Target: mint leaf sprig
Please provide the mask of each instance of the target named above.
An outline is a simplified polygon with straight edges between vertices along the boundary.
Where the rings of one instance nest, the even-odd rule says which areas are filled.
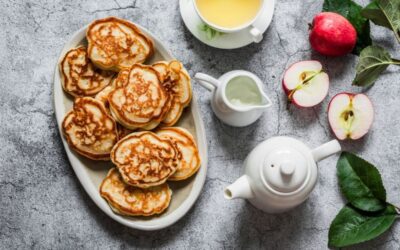
[[[383,184],[381,176],[377,168],[367,161],[351,153],[343,152],[340,157],[337,164],[337,174],[341,191],[349,203],[342,208],[331,224],[329,231],[329,247],[344,247],[364,242],[376,238],[391,228],[395,221],[400,218],[400,209],[386,201],[386,190]]]
[[[219,36],[225,34],[214,29],[208,25],[204,23],[202,23],[198,25],[198,28],[200,31],[205,33],[206,37],[207,40],[211,40]]]

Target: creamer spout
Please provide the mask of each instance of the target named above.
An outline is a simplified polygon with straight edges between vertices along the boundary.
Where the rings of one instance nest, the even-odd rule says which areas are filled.
[[[259,87],[259,90],[262,97],[262,104],[263,102],[262,108],[264,109],[270,107],[272,104],[272,102],[263,90]]]

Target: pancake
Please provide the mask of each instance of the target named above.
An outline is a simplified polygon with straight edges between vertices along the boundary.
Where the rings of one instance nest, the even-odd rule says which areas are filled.
[[[108,113],[110,113],[109,108],[108,97],[111,92],[114,88],[111,86],[107,86],[95,96],[95,99],[102,103],[106,109]]]
[[[122,180],[121,176],[116,168],[112,168],[109,172],[107,176],[103,181],[100,187],[100,195],[107,201],[114,212],[122,215],[133,216],[149,216],[161,213],[167,209],[170,203],[172,192],[167,183],[162,184],[162,185],[146,189],[142,189],[128,185]]]
[[[155,63],[151,66],[157,71],[160,81],[163,83],[167,78],[169,74],[169,63],[165,61],[160,61]]]
[[[129,76],[130,68],[126,68],[128,69],[123,69],[119,72],[117,77],[114,80],[112,84],[113,89],[114,88],[126,86],[128,82]]]
[[[121,124],[125,127],[132,130],[140,128],[146,130],[150,130],[156,127],[164,118],[170,107],[170,98],[168,94],[164,89],[159,80],[157,72],[150,66],[138,64],[136,64],[129,69],[128,80],[120,80],[121,74],[120,74],[115,81],[116,88],[109,93],[108,100],[112,116]]]
[[[93,64],[90,60],[88,56],[86,48],[81,46],[67,52],[59,66],[61,77],[62,86],[64,90],[71,95],[75,97],[91,96],[95,95],[111,83],[114,73],[109,71],[105,71],[100,69],[95,68]]]
[[[116,124],[114,120],[107,112],[102,103],[91,97],[83,97],[81,98],[76,98],[74,102],[73,109],[67,113],[63,121],[62,126],[63,133],[70,147],[80,154],[88,158],[95,160],[109,160],[111,150],[118,140],[118,136]]]
[[[176,170],[178,162],[177,161],[177,148],[170,140],[162,139],[153,132],[146,131],[142,132],[135,132],[128,135],[119,141],[113,148],[111,152],[111,160],[117,167],[122,176],[123,179],[127,184],[138,187],[143,188],[160,185],[166,181]]]
[[[178,127],[166,127],[161,129],[157,131],[157,135],[162,138],[173,140],[176,145],[179,152],[178,162],[178,166],[176,172],[167,180],[172,181],[177,181],[186,179],[190,177],[196,173],[200,167],[201,162],[198,149],[194,139],[190,132],[185,129]]]
[[[88,53],[91,60],[98,67],[107,70],[119,71],[124,68],[128,68],[137,63],[142,63],[154,53],[153,41],[148,37],[137,27],[129,21],[124,20],[113,17],[107,17],[107,18],[96,20],[89,25],[86,35],[88,42]]]
[[[162,84],[164,88],[170,96],[170,107],[168,111],[165,115],[162,122],[164,126],[173,126],[178,121],[182,114],[184,108],[188,106],[191,100],[192,96],[192,90],[191,86],[190,77],[186,70],[183,66],[182,63],[176,60],[174,60],[168,63],[162,61],[157,63],[153,64],[153,66],[157,71],[162,81]]]
[[[106,87],[95,96],[95,100],[96,99],[103,103],[106,108],[109,109],[109,106],[108,97],[112,90],[113,90],[117,87],[122,87],[126,85],[127,83],[128,78],[129,74],[129,69],[123,69],[118,73],[117,77],[115,77],[110,85]]]

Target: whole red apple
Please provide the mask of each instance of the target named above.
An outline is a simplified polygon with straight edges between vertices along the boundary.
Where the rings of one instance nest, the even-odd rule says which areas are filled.
[[[350,53],[354,48],[356,43],[357,37],[357,33],[355,29],[351,23],[344,17],[338,14],[331,12],[323,12],[314,17],[309,38],[312,48],[318,52],[324,55],[331,56],[341,56]]]

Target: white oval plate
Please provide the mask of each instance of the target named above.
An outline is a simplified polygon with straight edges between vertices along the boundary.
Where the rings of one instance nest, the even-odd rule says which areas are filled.
[[[254,42],[249,32],[249,28],[244,29],[240,31],[231,33],[217,33],[213,38],[207,37],[207,33],[199,28],[203,24],[203,22],[197,13],[194,5],[193,0],[179,0],[180,11],[181,15],[186,27],[197,39],[206,44],[212,47],[223,49],[234,49],[246,46]],[[265,7],[262,9],[260,14],[253,24],[253,25],[263,33],[267,30],[272,20],[275,6],[275,0],[265,0]]]
[[[187,108],[176,126],[184,127],[191,131],[195,138],[199,149],[202,164],[197,174],[185,181],[173,182],[168,182],[173,192],[171,203],[168,209],[161,215],[149,217],[127,217],[116,214],[111,210],[108,204],[99,194],[99,187],[102,181],[105,177],[109,169],[113,167],[112,162],[100,162],[87,159],[77,154],[70,149],[65,139],[62,135],[61,125],[65,114],[72,108],[73,99],[64,92],[61,85],[58,65],[57,63],[54,76],[54,103],[57,121],[64,146],[70,162],[80,182],[88,194],[98,207],[110,217],[122,224],[132,228],[144,230],[158,230],[170,226],[184,216],[192,206],[199,196],[205,181],[207,168],[207,147],[204,126],[198,107],[195,96],[194,95],[190,106]],[[160,60],[172,60],[173,58],[171,54],[159,40],[147,30],[142,27],[137,25],[143,32],[152,38],[155,44],[155,54],[152,58],[149,63]],[[68,50],[86,42],[86,26],[76,32],[66,44],[60,55],[59,62]]]

